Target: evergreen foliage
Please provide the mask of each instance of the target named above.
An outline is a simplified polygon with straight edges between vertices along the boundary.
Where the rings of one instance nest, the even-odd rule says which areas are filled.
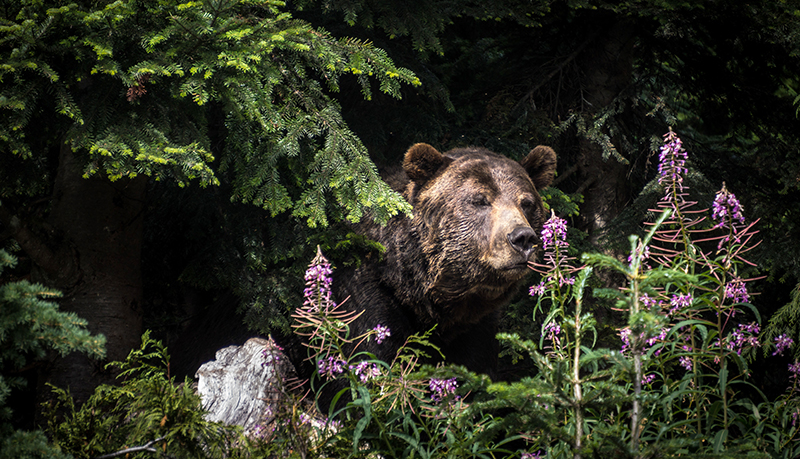
[[[3,172],[26,159],[27,179],[42,186],[48,149],[66,143],[83,157],[86,177],[99,173],[114,179],[142,175],[175,181],[182,186],[195,179],[202,185],[220,183],[219,170],[234,172],[233,198],[261,206],[273,215],[288,211],[312,226],[328,224],[332,200],[349,220],[358,220],[368,207],[381,222],[409,207],[381,181],[360,140],[349,130],[331,93],[338,91],[341,76],[353,75],[367,99],[373,94],[372,81],[377,81],[379,91],[399,98],[400,83],[420,84],[409,70],[396,67],[383,51],[362,40],[333,38],[328,32],[291,17],[279,1],[250,1],[166,2],[134,1],[57,3],[23,1],[3,6],[0,81],[0,103],[7,114],[0,123],[0,149],[5,150]],[[18,179],[4,182],[2,195],[30,193],[30,187]]]
[[[163,457],[200,458],[239,457],[233,447],[240,434],[240,428],[209,422],[204,419],[199,396],[193,389],[192,381],[188,379],[179,384],[169,374],[169,355],[161,342],[152,339],[147,331],[142,337],[142,347],[131,352],[125,361],[109,364],[120,369],[121,385],[100,385],[86,403],[77,407],[67,391],[59,388],[52,388],[57,398],[46,406],[48,421],[47,433],[61,450],[75,457],[112,457],[126,453],[114,454],[127,449],[128,454],[139,453],[139,457],[151,457],[154,453]]]
[[[71,313],[59,311],[57,305],[51,301],[61,295],[56,291],[22,280],[7,282],[0,286],[0,458],[36,458],[61,457],[59,451],[50,449],[41,431],[27,432],[15,430],[12,425],[13,415],[7,404],[13,389],[21,389],[27,381],[19,375],[26,366],[44,357],[46,352],[52,350],[64,355],[76,351],[95,357],[103,357],[105,337],[91,335],[86,328],[86,321]],[[16,264],[16,259],[4,250],[0,250],[0,273]]]
[[[791,301],[781,307],[770,317],[763,334],[763,340],[769,342],[773,341],[776,337],[786,332],[789,336],[797,338],[800,337],[800,284],[796,285],[791,294]],[[796,360],[800,359],[800,346],[796,346],[791,351],[792,357]],[[765,355],[769,350],[765,349]]]

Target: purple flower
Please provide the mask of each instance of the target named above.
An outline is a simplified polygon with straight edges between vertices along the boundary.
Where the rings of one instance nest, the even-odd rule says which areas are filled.
[[[575,279],[574,277],[566,277],[559,275],[558,278],[559,286],[570,285],[574,285]]]
[[[441,401],[449,395],[454,394],[457,387],[456,378],[442,379],[432,378],[429,383],[429,387],[432,392],[431,399],[437,403]]]
[[[679,364],[683,367],[688,371],[692,371],[693,368],[693,364],[691,359],[687,356],[683,356],[679,358]]]
[[[774,338],[776,350],[772,355],[782,355],[785,350],[789,348],[793,345],[793,339],[789,337],[785,334],[782,334],[775,338]]]
[[[650,251],[649,246],[644,246],[640,240],[638,245],[631,255],[628,256],[628,263],[632,263],[635,257],[641,257],[641,260],[646,260],[650,258]]]
[[[565,220],[555,216],[554,211],[551,211],[551,218],[545,222],[541,233],[544,251],[551,247],[564,248],[568,247],[569,245],[566,241],[567,228]]]
[[[542,295],[546,290],[545,286],[557,290],[556,286],[574,285],[575,279],[572,274],[581,269],[573,267],[568,263],[575,258],[570,257],[565,252],[569,245],[566,241],[567,231],[566,220],[559,218],[551,209],[551,216],[544,224],[541,232],[542,244],[544,251],[542,264],[533,263],[534,269],[545,277],[539,285],[532,286],[528,292],[532,295]]]
[[[650,338],[646,340],[646,342],[648,346],[652,346],[659,341],[664,340],[669,330],[668,328],[662,328],[659,334]]]
[[[797,378],[800,374],[800,363],[796,360],[795,363],[788,366],[789,372],[792,373],[792,378]]]
[[[712,218],[718,222],[713,228],[721,228],[730,222],[732,228],[733,226],[733,221],[737,220],[741,225],[746,221],[742,213],[742,208],[738,200],[735,195],[727,190],[725,184],[723,183],[722,189],[718,192],[712,205]]]
[[[682,184],[683,180],[682,175],[687,172],[685,165],[688,158],[686,152],[682,147],[682,142],[678,136],[671,129],[664,137],[664,144],[660,150],[658,171],[659,175],[658,180],[659,184],[666,186],[667,198],[674,192],[682,192],[683,188]]]
[[[641,381],[642,385],[646,385],[651,383],[654,379],[655,381],[656,375],[654,374],[650,374],[644,376]]]
[[[664,340],[669,330],[668,328],[662,328],[659,334],[646,339],[646,335],[642,332],[639,336],[640,343],[644,340],[643,348],[646,349],[652,346],[658,342]],[[631,338],[632,334],[632,330],[628,327],[627,327],[620,330],[620,337],[623,343],[623,344],[620,350],[624,354],[632,345]],[[657,355],[661,353],[661,349],[657,349],[656,354]]]
[[[327,358],[321,359],[317,361],[319,375],[325,376],[329,379],[335,378],[335,376],[344,372],[344,366],[346,363],[344,360],[338,359],[332,356],[328,356]]]
[[[740,355],[745,346],[759,347],[760,345],[757,336],[760,331],[760,327],[757,323],[753,322],[749,324],[739,324],[737,328],[731,332],[725,340],[727,348],[734,351]],[[714,344],[719,345],[719,340]]]
[[[523,453],[521,457],[521,459],[538,459],[542,457],[542,450],[539,450],[534,453]]]
[[[645,293],[639,297],[639,300],[646,308],[651,309],[654,307],[658,306],[660,302],[658,299],[650,297],[649,295]]]
[[[633,331],[629,328],[627,327],[620,330],[620,337],[623,343],[622,347],[621,347],[620,351],[624,353],[630,346],[631,345],[630,341],[630,337]]]
[[[671,315],[683,308],[686,308],[691,306],[693,299],[692,294],[673,294],[670,303],[672,306],[668,313]]]
[[[531,286],[529,290],[529,294],[532,296],[540,296],[544,294],[545,292],[545,285],[544,280],[539,283],[539,284]]]
[[[380,370],[377,364],[368,362],[367,361],[363,361],[354,366],[352,364],[349,368],[357,375],[362,383],[364,383],[371,379],[381,376]]]
[[[321,307],[326,310],[336,306],[332,299],[332,292],[331,288],[332,282],[332,268],[326,259],[319,250],[318,253],[305,274],[306,286],[303,293],[305,299],[303,305],[313,311],[318,311]]]
[[[746,288],[745,282],[740,278],[735,278],[725,286],[725,290],[724,294],[726,298],[733,299],[733,303],[745,303],[749,301],[749,295]]]
[[[549,322],[542,330],[542,335],[553,342],[553,343],[557,345],[561,342],[558,336],[561,332],[561,327],[554,322]]]
[[[391,336],[390,328],[385,327],[379,324],[373,329],[376,333],[376,343],[381,344],[387,337]]]

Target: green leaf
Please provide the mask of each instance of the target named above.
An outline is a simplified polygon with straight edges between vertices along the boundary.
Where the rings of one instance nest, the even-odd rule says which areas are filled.
[[[722,429],[717,431],[714,437],[712,442],[713,446],[713,450],[715,453],[719,453],[723,451],[724,445],[727,440],[728,436],[728,429]]]

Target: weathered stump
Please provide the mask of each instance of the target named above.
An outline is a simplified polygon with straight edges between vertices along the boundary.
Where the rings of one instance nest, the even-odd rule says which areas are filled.
[[[205,363],[195,372],[198,379],[198,391],[201,396],[203,406],[208,412],[206,418],[210,421],[220,421],[226,424],[242,426],[247,434],[259,434],[264,427],[272,422],[276,408],[286,396],[284,392],[284,381],[294,376],[294,368],[272,339],[253,338],[241,346],[230,346],[217,351],[216,360]]]

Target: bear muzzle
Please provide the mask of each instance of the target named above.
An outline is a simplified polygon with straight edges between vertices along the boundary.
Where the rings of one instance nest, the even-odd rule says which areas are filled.
[[[540,239],[534,230],[528,226],[521,226],[516,228],[507,235],[508,242],[515,251],[522,255],[525,261],[530,260],[532,255],[539,245]]]

